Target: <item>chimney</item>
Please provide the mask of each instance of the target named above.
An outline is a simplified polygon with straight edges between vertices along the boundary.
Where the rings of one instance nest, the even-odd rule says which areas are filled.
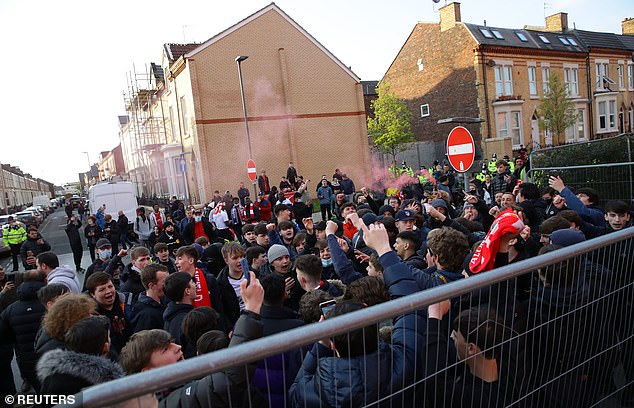
[[[622,34],[625,35],[634,35],[634,18],[625,18],[622,22]]]
[[[567,13],[561,12],[556,14],[546,17],[546,25],[545,30],[549,32],[564,32],[568,30],[568,24]]]
[[[453,2],[439,9],[440,15],[440,28],[441,32],[448,30],[454,27],[456,23],[461,22],[460,3],[456,2]]]

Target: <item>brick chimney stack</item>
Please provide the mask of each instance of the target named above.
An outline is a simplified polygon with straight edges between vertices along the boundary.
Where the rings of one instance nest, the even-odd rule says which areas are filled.
[[[561,12],[550,16],[546,17],[546,25],[545,30],[549,32],[564,32],[568,30],[568,22],[567,13]]]
[[[440,28],[441,32],[448,30],[454,27],[457,23],[461,22],[460,3],[456,2],[453,2],[439,9],[440,15]]]
[[[625,35],[634,35],[634,18],[625,18],[622,22],[622,34]]]

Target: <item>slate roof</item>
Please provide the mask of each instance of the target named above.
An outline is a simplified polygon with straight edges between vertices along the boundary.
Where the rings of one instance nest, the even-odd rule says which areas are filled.
[[[589,48],[625,49],[634,51],[634,36],[630,35],[622,35],[610,33],[597,32],[581,30],[573,30],[576,36],[582,40],[585,45]]]
[[[539,31],[523,29],[514,29],[494,27],[465,23],[465,25],[474,37],[478,43],[484,45],[534,49],[556,51],[585,53],[587,50],[579,39],[572,32],[560,33]],[[544,37],[549,42],[544,42],[540,37]],[[519,37],[523,37],[527,40],[525,42]],[[489,38],[484,34],[488,32]],[[572,37],[573,43],[568,39]],[[563,38],[564,42],[560,39]]]
[[[199,47],[202,44],[192,43],[188,44],[166,43],[164,46],[167,56],[170,62],[176,61],[179,57],[192,51]]]

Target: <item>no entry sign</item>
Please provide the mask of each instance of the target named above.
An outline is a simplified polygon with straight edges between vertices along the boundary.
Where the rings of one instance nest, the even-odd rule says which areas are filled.
[[[251,158],[248,162],[247,167],[247,172],[249,177],[251,181],[255,181],[257,177],[256,167],[255,163]]]
[[[470,133],[467,129],[461,126],[453,128],[447,139],[447,153],[449,161],[455,170],[462,173],[468,171],[473,164],[475,156],[475,147],[472,135]]]

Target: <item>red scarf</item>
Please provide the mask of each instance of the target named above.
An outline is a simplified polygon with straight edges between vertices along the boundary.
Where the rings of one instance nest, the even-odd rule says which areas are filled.
[[[523,220],[510,208],[501,212],[495,220],[485,238],[477,248],[469,264],[470,272],[477,273],[493,269],[501,238],[508,233],[517,234],[524,228]]]
[[[208,239],[210,238],[206,236],[204,229],[203,221],[197,222],[194,221],[194,240],[200,237],[207,237]]]
[[[212,307],[211,301],[205,277],[202,271],[198,268],[196,268],[194,276],[196,281],[196,297],[193,303],[193,307],[198,307],[203,306]]]
[[[154,213],[155,218],[158,226],[161,231],[163,228],[163,223],[162,216],[160,212],[156,213]]]

